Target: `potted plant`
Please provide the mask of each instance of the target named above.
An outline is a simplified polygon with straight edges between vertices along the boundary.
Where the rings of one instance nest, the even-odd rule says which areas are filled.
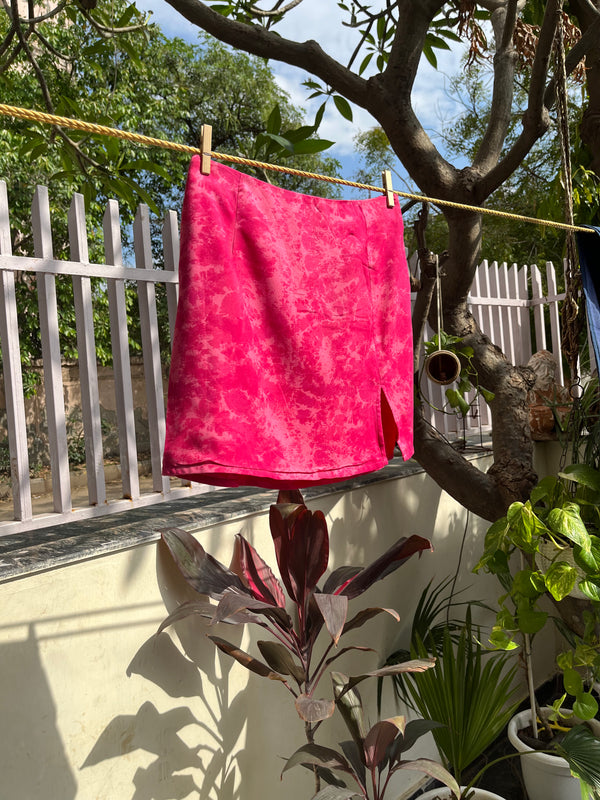
[[[445,393],[448,406],[452,409],[452,413],[458,413],[464,420],[480,394],[488,404],[494,399],[494,394],[480,385],[478,373],[473,364],[474,350],[469,346],[464,344],[462,337],[453,336],[442,330],[424,343],[425,356],[424,365],[424,373],[437,384],[448,385],[456,382],[456,388],[446,388]],[[474,393],[472,399],[468,402],[465,396],[470,392]]]
[[[297,750],[285,764],[284,772],[296,765],[314,766],[332,771],[326,788],[314,795],[313,800],[348,800],[352,798],[383,800],[393,775],[401,770],[421,771],[444,784],[445,789],[426,793],[423,798],[449,798],[453,800],[505,800],[498,795],[474,787],[473,783],[466,787],[461,787],[453,775],[438,762],[424,758],[407,760],[403,754],[416,743],[419,737],[431,730],[440,730],[443,726],[438,723],[426,720],[414,720],[407,723],[404,716],[398,716],[380,721],[370,728],[366,723],[360,696],[355,689],[355,681],[339,673],[332,673],[336,702],[352,738],[341,743],[339,751],[325,747],[307,744]],[[335,773],[342,774],[350,784],[336,779]]]
[[[517,667],[507,668],[507,654],[487,650],[480,642],[480,633],[472,625],[471,613],[473,605],[483,606],[478,602],[459,602],[453,592],[443,595],[454,580],[451,576],[432,588],[431,582],[424,590],[417,605],[410,633],[410,649],[398,649],[388,657],[385,664],[392,664],[417,657],[435,657],[435,665],[423,675],[427,678],[422,681],[408,673],[401,673],[391,676],[396,697],[424,718],[442,723],[431,731],[442,763],[454,776],[460,785],[464,784],[467,770],[502,732],[517,706],[512,702],[516,690],[512,681]],[[453,618],[454,608],[466,605],[465,619]],[[378,703],[381,710],[381,689],[384,679],[380,678]],[[423,796],[444,796],[443,789]],[[477,792],[485,791],[476,785],[483,775],[477,774],[475,786]]]
[[[600,472],[587,465],[571,465],[557,476],[545,478],[535,487],[527,503],[513,503],[504,517],[493,524],[487,532],[483,556],[476,568],[496,574],[505,590],[490,639],[493,646],[505,650],[516,649],[522,642],[530,692],[530,711],[528,715],[531,742],[547,749],[570,725],[552,725],[557,720],[592,721],[598,712],[598,704],[590,688],[600,672],[600,541],[599,534]],[[571,593],[575,588],[586,598],[578,625],[574,629],[560,619],[556,622],[566,636],[566,648],[557,658],[557,666],[563,677],[564,693],[548,711],[538,707],[534,691],[531,655],[531,640],[545,626],[551,617],[541,603],[548,595],[560,612],[562,604],[572,603]],[[529,757],[521,761],[530,800],[558,798],[563,800],[581,797],[579,784],[565,764],[555,757]],[[600,741],[583,733],[580,742],[596,758],[594,772],[580,777],[590,785],[588,792],[600,790]],[[538,762],[553,766],[554,774],[548,787],[536,793],[535,784],[539,784],[536,766]],[[563,767],[567,786],[559,788],[556,769]],[[511,726],[511,736],[515,727],[525,725],[522,715]],[[566,709],[564,704],[570,695],[573,709]],[[528,777],[535,783],[530,787]]]
[[[222,623],[233,625],[254,624],[269,634],[269,639],[257,641],[260,657],[254,656],[222,638],[212,635],[207,636],[219,649],[252,672],[282,685],[292,695],[296,711],[303,723],[307,742],[305,749],[291,757],[286,768],[298,763],[309,764],[315,775],[315,798],[351,797],[355,794],[344,788],[346,794],[332,795],[331,790],[342,786],[332,771],[347,761],[331,761],[331,751],[316,744],[315,735],[323,722],[332,716],[337,705],[352,726],[356,746],[346,748],[348,763],[358,773],[378,771],[383,760],[387,759],[387,771],[408,768],[400,756],[415,738],[429,728],[426,723],[416,727],[398,717],[378,723],[367,731],[364,721],[354,722],[355,707],[361,703],[356,686],[368,677],[432,668],[433,659],[419,659],[346,678],[340,673],[333,673],[333,692],[331,698],[322,698],[317,693],[321,679],[348,650],[369,651],[367,646],[352,645],[336,648],[341,639],[381,613],[400,619],[394,610],[375,607],[365,608],[350,617],[348,613],[349,602],[363,593],[374,583],[392,573],[414,554],[431,549],[430,542],[419,536],[403,537],[367,567],[342,566],[333,571],[319,588],[318,583],[326,571],[329,558],[329,539],[324,515],[319,511],[311,512],[302,502],[281,502],[270,508],[270,528],[281,581],[252,546],[242,535],[236,535],[232,563],[229,569],[208,554],[192,535],[181,529],[163,530],[162,537],[183,577],[201,595],[198,599],[181,605],[164,620],[157,633],[190,614],[198,614],[211,624]],[[372,800],[382,800],[387,785],[363,787],[366,792],[373,790]],[[322,633],[328,640],[319,656],[315,656],[315,646]],[[422,765],[443,777],[440,765],[424,760]],[[448,774],[447,779],[454,786],[454,779]],[[300,500],[299,493],[290,498]]]

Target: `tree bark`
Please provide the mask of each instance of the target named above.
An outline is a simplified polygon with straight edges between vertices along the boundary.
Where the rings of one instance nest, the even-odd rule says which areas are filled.
[[[596,175],[600,178],[600,43],[599,43],[586,54],[586,67],[587,85],[589,101],[582,118],[580,129],[580,135],[583,142],[589,149],[592,157],[591,166]],[[572,3],[577,10],[583,34],[595,32],[598,43],[600,40],[600,1],[596,0],[593,4],[588,0],[584,2],[580,1]]]

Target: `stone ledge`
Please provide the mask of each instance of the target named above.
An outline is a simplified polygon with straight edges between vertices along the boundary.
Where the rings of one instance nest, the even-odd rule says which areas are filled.
[[[245,487],[225,488],[191,497],[133,509],[110,515],[63,524],[38,530],[12,534],[0,538],[0,583],[19,579],[35,574],[157,541],[164,527],[181,527],[193,532],[266,511],[276,500],[276,491]],[[385,481],[397,479],[424,472],[414,460],[404,462],[397,457],[381,470],[340,483],[303,489],[303,495],[307,503],[325,496],[346,492]],[[468,457],[475,459],[488,456],[490,451],[480,451]]]

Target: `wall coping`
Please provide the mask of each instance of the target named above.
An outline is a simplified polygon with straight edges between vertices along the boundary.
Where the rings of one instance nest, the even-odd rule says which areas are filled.
[[[33,531],[13,534],[0,538],[0,584],[148,544],[159,540],[162,528],[181,527],[193,532],[265,512],[276,501],[277,491],[244,486],[235,488],[222,488],[216,491],[85,520],[79,520]],[[343,493],[388,481],[400,479],[425,472],[413,459],[405,462],[399,457],[394,459],[383,469],[340,483],[303,489],[302,493],[307,503],[323,497]],[[475,460],[490,455],[491,450],[484,448],[468,448],[468,459]]]

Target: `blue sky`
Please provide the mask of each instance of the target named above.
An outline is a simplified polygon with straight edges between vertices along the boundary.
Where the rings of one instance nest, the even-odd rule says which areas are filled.
[[[303,0],[300,6],[290,12],[277,29],[281,35],[300,41],[315,39],[332,56],[343,62],[352,52],[355,41],[355,32],[341,24],[344,14],[333,0]],[[456,105],[445,90],[445,76],[458,72],[460,60],[460,51],[452,52],[438,51],[439,70],[435,70],[423,59],[413,93],[413,101],[417,114],[430,134],[440,127],[442,119],[447,120],[456,113]],[[353,107],[354,119],[352,124],[343,118],[330,102],[319,132],[321,136],[337,143],[327,152],[341,161],[343,176],[352,180],[358,164],[354,151],[353,139],[356,134],[375,125],[375,121],[364,109]],[[156,22],[167,36],[177,36],[196,43],[199,31],[163,0],[135,0],[139,10],[152,11],[152,21]],[[290,96],[294,104],[304,108],[308,120],[313,117],[322,100],[307,101],[308,90],[301,83],[310,76],[302,70],[272,61],[271,67],[279,84]],[[396,188],[407,188],[398,184]]]

